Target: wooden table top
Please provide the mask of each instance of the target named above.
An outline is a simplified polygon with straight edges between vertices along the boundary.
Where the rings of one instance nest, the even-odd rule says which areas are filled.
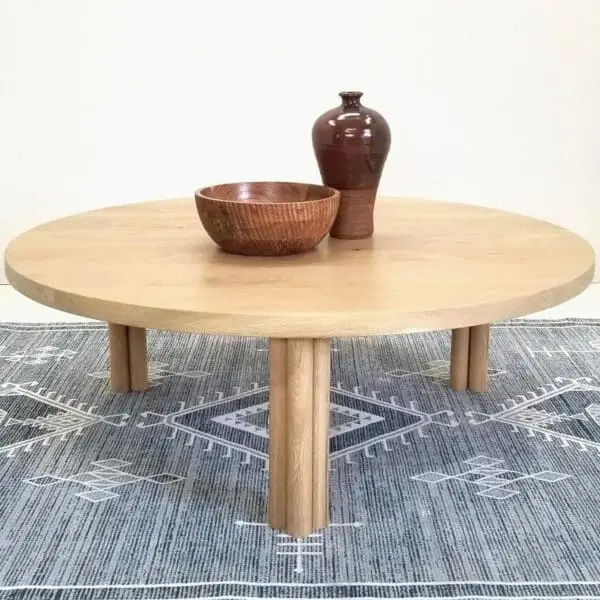
[[[589,244],[577,235],[555,225],[514,214],[475,206],[407,199],[378,198],[375,213],[375,237],[366,241],[346,241],[327,238],[310,253],[280,258],[258,258],[229,255],[219,250],[204,232],[191,198],[132,204],[79,214],[42,225],[17,237],[5,251],[5,267],[8,280],[17,290],[34,300],[60,310],[110,322],[141,327],[196,332],[290,338],[370,335],[469,326],[527,314],[559,304],[584,290],[594,275],[594,254]]]

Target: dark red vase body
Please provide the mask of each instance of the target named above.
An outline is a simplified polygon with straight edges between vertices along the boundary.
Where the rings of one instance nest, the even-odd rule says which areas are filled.
[[[326,112],[315,121],[312,131],[313,147],[324,184],[338,189],[342,194],[339,211],[331,232],[332,237],[344,239],[360,239],[372,236],[374,229],[373,217],[376,194],[380,179],[391,143],[390,129],[384,117],[376,111],[362,105],[360,101],[363,92],[340,92],[343,104]]]

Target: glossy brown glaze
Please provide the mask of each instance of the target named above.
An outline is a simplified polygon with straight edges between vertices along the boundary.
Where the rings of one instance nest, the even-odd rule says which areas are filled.
[[[245,182],[217,185],[201,189],[195,193],[196,207],[203,226],[214,242],[225,251],[236,254],[259,256],[281,256],[308,251],[318,245],[331,229],[339,207],[340,193],[336,190],[325,186],[299,183],[275,182]]]
[[[341,202],[336,220],[331,231],[333,237],[348,239],[357,239],[370,237],[373,233],[373,212],[378,185],[391,143],[391,136],[389,126],[383,116],[374,110],[363,106],[360,101],[363,92],[340,92],[343,104],[326,112],[317,119],[312,130],[312,140],[323,183],[341,191]]]

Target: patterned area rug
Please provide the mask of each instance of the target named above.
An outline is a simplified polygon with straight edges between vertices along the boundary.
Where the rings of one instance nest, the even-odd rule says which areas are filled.
[[[519,321],[496,325],[492,330],[490,394],[453,393],[447,386],[450,335],[446,332],[334,340],[331,409],[331,527],[304,539],[292,539],[265,526],[268,407],[266,340],[149,332],[151,388],[146,393],[112,394],[107,383],[107,331],[101,324],[0,325],[0,595],[18,599],[105,600],[215,598],[600,598],[600,321],[571,320],[548,322]]]

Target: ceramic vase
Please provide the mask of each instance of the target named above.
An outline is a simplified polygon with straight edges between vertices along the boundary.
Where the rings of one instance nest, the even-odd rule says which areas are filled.
[[[390,128],[382,115],[376,111],[361,104],[362,92],[355,91],[339,92],[342,101],[340,105],[325,112],[315,121],[312,131],[313,146],[323,183],[341,191],[341,199],[339,211],[331,232],[332,237],[346,239],[361,239],[371,237],[374,231],[373,215],[377,190],[391,142]]]

